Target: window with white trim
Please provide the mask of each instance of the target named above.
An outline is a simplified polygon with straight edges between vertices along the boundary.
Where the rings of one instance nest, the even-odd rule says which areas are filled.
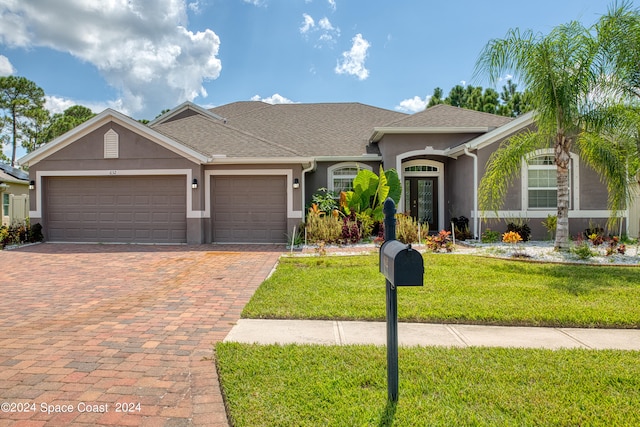
[[[9,216],[9,209],[10,201],[10,197],[8,193],[3,193],[2,195],[3,215],[5,216]]]
[[[557,208],[557,196],[558,192],[557,183],[557,168],[553,154],[543,154],[528,158],[527,163],[527,186],[528,208],[533,209],[553,209]],[[571,200],[571,167],[570,165],[569,178],[569,200]]]
[[[372,170],[372,168],[365,164],[349,162],[351,163],[341,163],[330,166],[327,172],[328,185],[327,186],[329,190],[336,193],[340,193],[342,191],[349,191],[353,190],[352,184],[354,179],[359,171],[362,169]]]

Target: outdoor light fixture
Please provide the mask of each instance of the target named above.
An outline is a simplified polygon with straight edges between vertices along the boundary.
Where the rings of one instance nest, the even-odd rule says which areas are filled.
[[[297,178],[295,178],[293,184],[293,188],[296,189],[300,187],[299,179]]]
[[[34,190],[35,188],[35,181],[31,180],[29,183],[29,190]]]
[[[198,182],[196,178],[194,178],[192,182],[192,189],[197,189],[198,187]]]

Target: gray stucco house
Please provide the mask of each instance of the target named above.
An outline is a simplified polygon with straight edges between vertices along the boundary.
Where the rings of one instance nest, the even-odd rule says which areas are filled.
[[[41,222],[46,241],[65,242],[180,243],[196,244],[215,242],[281,243],[304,219],[305,205],[320,186],[337,191],[345,188],[361,167],[377,172],[380,165],[398,170],[404,192],[398,209],[428,222],[433,231],[446,228],[452,217],[468,216],[472,233],[477,236],[486,225],[504,232],[504,220],[497,225],[494,212],[477,212],[477,188],[489,156],[507,136],[535,125],[531,113],[514,119],[442,105],[411,115],[356,103],[285,104],[275,105],[252,101],[234,103],[207,110],[187,101],[146,126],[110,108],[73,130],[20,159],[36,185],[30,193],[30,216],[32,223]],[[535,239],[546,236],[540,221],[555,212],[555,173],[550,152],[535,152],[523,161],[522,176],[512,186],[504,210],[497,213],[498,218],[528,218]],[[579,234],[591,223],[604,224],[611,213],[607,210],[607,190],[595,173],[574,154],[571,166],[571,235]],[[632,211],[621,212],[624,231],[637,233],[637,215]]]

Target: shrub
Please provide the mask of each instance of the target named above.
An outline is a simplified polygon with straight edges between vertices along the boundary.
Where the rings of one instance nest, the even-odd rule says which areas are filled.
[[[542,221],[542,225],[544,226],[548,233],[550,239],[553,239],[554,237],[557,226],[557,217],[558,216],[549,214],[546,219]]]
[[[315,204],[318,210],[327,214],[331,213],[333,210],[338,209],[338,195],[330,191],[326,188],[320,188],[312,195],[312,204]]]
[[[500,238],[500,234],[498,231],[494,231],[488,228],[482,233],[481,239],[481,243],[493,243],[498,242]]]
[[[586,242],[583,242],[571,249],[571,252],[575,254],[579,259],[586,260],[596,255],[596,253],[594,253]]]
[[[509,232],[503,234],[502,239],[504,243],[512,244],[516,244],[521,241],[523,240],[519,233],[513,231],[509,231]]]
[[[25,243],[29,243],[38,242],[43,240],[42,227],[38,222],[32,226],[30,226],[28,221],[24,224],[17,223],[10,226],[9,227],[5,226],[0,227],[0,248],[4,248],[8,245],[17,245]]]
[[[453,245],[450,238],[451,232],[445,230],[441,230],[438,235],[434,236],[428,236],[426,243],[427,247],[434,252],[439,252],[440,250],[444,250],[447,252],[453,252]]]
[[[327,243],[335,243],[340,242],[342,235],[342,221],[331,215],[320,215],[310,214],[305,225],[307,236],[307,240],[311,243],[318,243],[322,242]]]
[[[344,218],[342,222],[341,233],[342,240],[346,243],[358,243],[362,238],[362,234],[360,226],[354,215]]]
[[[428,224],[421,224],[413,217],[403,214],[396,214],[396,239],[401,242],[407,244],[412,243],[416,243],[427,240],[429,229]]]
[[[371,237],[374,229],[375,222],[371,216],[366,213],[361,212],[355,214],[355,218],[358,223],[360,227],[360,231],[362,238],[366,238]]]
[[[453,230],[455,233],[455,238],[462,241],[473,238],[471,234],[469,227],[469,219],[463,216],[458,217],[454,217],[450,220],[453,225]]]
[[[514,232],[519,234],[523,241],[529,241],[531,233],[531,229],[526,222],[527,221],[522,219],[518,219],[512,221],[507,224],[507,232]]]

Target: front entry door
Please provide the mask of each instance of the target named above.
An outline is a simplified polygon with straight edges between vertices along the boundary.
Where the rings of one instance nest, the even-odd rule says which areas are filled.
[[[438,224],[437,187],[437,177],[407,177],[405,180],[405,213],[409,214],[423,224],[428,223],[430,232],[437,231]]]

